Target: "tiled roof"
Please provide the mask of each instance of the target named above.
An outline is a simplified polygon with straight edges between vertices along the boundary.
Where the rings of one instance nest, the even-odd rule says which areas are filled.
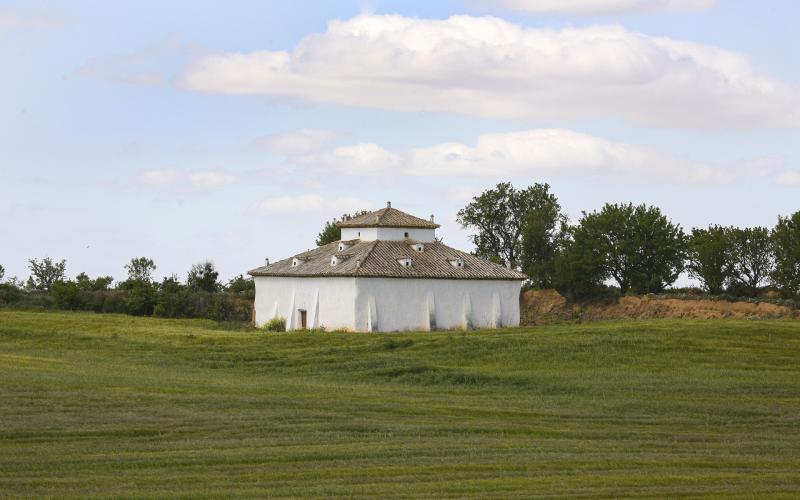
[[[338,227],[342,228],[365,227],[398,227],[421,228],[429,228],[434,229],[440,226],[429,220],[422,219],[390,207],[387,207],[382,209],[372,212],[338,223]]]
[[[433,279],[523,280],[527,277],[519,272],[455,249],[438,242],[425,242],[423,252],[418,252],[410,247],[416,242],[376,240],[359,242],[341,252],[338,251],[338,241],[300,254],[296,257],[308,257],[305,261],[296,267],[292,267],[292,257],[249,271],[251,276],[337,277],[379,277]],[[349,257],[332,267],[330,258],[334,255],[348,255]],[[409,256],[413,261],[410,267],[400,266],[398,259]],[[459,258],[464,262],[463,267],[456,267],[450,262]]]

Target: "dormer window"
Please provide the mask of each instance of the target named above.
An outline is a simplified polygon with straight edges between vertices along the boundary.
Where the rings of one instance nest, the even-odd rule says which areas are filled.
[[[464,266],[464,260],[459,257],[455,257],[457,258],[452,258],[448,259],[448,262],[454,267],[459,268],[463,268]]]
[[[357,240],[351,240],[349,241],[340,241],[338,244],[337,248],[339,252],[341,252],[352,246],[356,241]]]
[[[308,256],[297,256],[293,258],[291,266],[294,267],[298,267],[308,260]]]
[[[331,266],[335,266],[342,262],[346,260],[351,256],[347,254],[337,254],[331,256],[331,260],[330,264]]]
[[[397,261],[402,267],[409,268],[412,266],[412,259],[408,257],[401,257],[397,259]]]
[[[421,243],[416,243],[412,245],[412,249],[416,252],[421,253],[424,251],[424,245]]]

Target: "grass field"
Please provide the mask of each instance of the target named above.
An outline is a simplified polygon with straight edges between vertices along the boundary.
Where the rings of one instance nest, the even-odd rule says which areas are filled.
[[[723,497],[800,496],[800,321],[693,321],[611,322],[464,333],[371,334],[311,333],[274,334],[225,328],[202,320],[164,320],[113,315],[0,311],[0,496],[261,496],[478,497],[585,496],[630,497],[700,495]]]

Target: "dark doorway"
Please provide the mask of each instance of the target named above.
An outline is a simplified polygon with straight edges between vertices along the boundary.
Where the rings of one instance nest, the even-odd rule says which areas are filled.
[[[300,321],[299,321],[301,329],[307,329],[307,311],[303,309],[298,309],[299,315]]]

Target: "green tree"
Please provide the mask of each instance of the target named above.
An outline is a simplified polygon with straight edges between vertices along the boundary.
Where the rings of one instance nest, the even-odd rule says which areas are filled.
[[[773,270],[774,264],[770,231],[764,227],[756,227],[752,228],[731,228],[729,239],[730,269],[730,286],[734,291],[752,296],[757,296],[761,286],[765,285]]]
[[[369,213],[367,210],[360,210],[352,214],[344,214],[338,219],[333,219],[326,222],[323,228],[318,235],[316,241],[316,246],[322,246],[337,241],[341,240],[341,229],[337,226],[340,222]]]
[[[772,273],[772,278],[775,284],[781,288],[781,293],[787,297],[796,297],[800,291],[800,210],[787,218],[779,217],[778,223],[772,232],[772,239],[775,261],[775,267]]]
[[[609,274],[617,283],[623,295],[629,291],[636,293],[659,293],[675,281],[684,268],[686,253],[686,239],[681,227],[670,222],[657,207],[628,204],[606,204],[600,212],[584,213],[580,223],[582,230],[587,232],[587,240],[598,245],[605,258],[605,266]]]
[[[156,267],[153,260],[145,257],[141,257],[137,258],[132,258],[130,262],[124,266],[128,273],[128,280],[135,281],[148,282],[148,283],[152,281],[152,274]]]
[[[28,281],[28,286],[34,289],[48,291],[52,288],[53,284],[64,279],[66,268],[66,263],[65,258],[58,262],[53,261],[50,257],[46,257],[40,261],[33,259],[29,259],[29,267],[32,274]]]
[[[538,217],[545,217],[557,202],[554,197],[548,193],[549,186],[545,184],[535,184],[525,189],[517,190],[509,183],[499,183],[494,189],[490,189],[473,198],[471,202],[457,214],[457,220],[464,229],[468,228],[477,232],[471,238],[476,247],[475,255],[491,260],[498,259],[510,267],[520,266],[523,249],[523,236],[526,223]],[[547,220],[543,219],[538,230],[532,228],[529,240],[529,251],[534,255],[538,249],[536,245],[549,235]],[[534,213],[538,208],[539,214]]]
[[[83,291],[101,291],[108,290],[114,278],[110,276],[101,276],[93,280],[85,273],[83,272],[76,276],[76,283],[78,288]]]
[[[729,251],[731,228],[714,225],[710,225],[707,229],[694,228],[688,241],[688,263],[687,268],[691,277],[699,280],[707,292],[714,294],[721,294],[726,284],[731,278],[731,259]]]
[[[246,295],[255,294],[255,284],[253,279],[245,277],[240,274],[229,281],[225,288],[227,292],[238,294]]]
[[[213,293],[219,290],[220,286],[218,282],[218,273],[215,269],[214,264],[210,261],[206,261],[192,265],[187,277],[187,286],[192,289],[202,291]]]
[[[521,247],[521,268],[529,277],[533,286],[540,288],[550,288],[554,286],[554,282],[556,257],[562,250],[566,241],[568,225],[568,219],[561,211],[561,207],[555,195],[549,192],[549,184],[535,184],[527,189],[527,202],[529,210],[525,217],[523,224]]]
[[[193,292],[183,285],[178,279],[177,275],[174,274],[163,279],[158,288],[153,314],[160,317],[189,317],[192,315],[191,296]]]
[[[75,310],[84,309],[86,304],[85,296],[80,289],[75,281],[67,280],[54,282],[49,293],[54,299],[57,306],[62,309]]]
[[[601,295],[607,288],[604,283],[609,277],[606,255],[599,235],[591,228],[583,224],[568,228],[563,244],[564,248],[554,259],[554,287],[570,301],[595,298]]]

